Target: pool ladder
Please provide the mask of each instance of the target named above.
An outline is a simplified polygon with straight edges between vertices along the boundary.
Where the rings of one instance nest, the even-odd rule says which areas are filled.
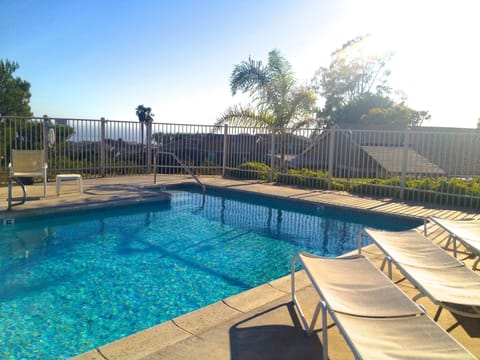
[[[154,184],[156,184],[157,168],[157,156],[160,154],[172,156],[182,167],[196,182],[202,189],[203,198],[202,201],[202,209],[205,205],[206,187],[192,171],[173,153],[169,152],[161,151],[156,151],[154,157],[154,169],[153,167],[154,175]]]
[[[14,177],[11,177],[8,183],[8,196],[7,194],[8,202],[7,211],[12,210],[10,209],[14,206],[21,205],[25,203],[27,198],[26,188],[25,186],[19,178],[12,176]],[[12,197],[13,187],[12,180],[16,182],[21,187],[23,194],[22,199],[20,202],[12,203]]]

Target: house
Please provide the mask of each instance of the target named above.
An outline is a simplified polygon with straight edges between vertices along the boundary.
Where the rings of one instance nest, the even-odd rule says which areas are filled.
[[[451,176],[460,177],[480,176],[480,129],[451,128],[441,127],[419,127],[411,132],[410,142],[417,152],[442,168],[445,172]]]
[[[309,147],[290,161],[290,166],[297,169],[306,168],[326,171],[330,170],[329,165],[332,161],[333,176],[342,177],[386,178],[401,175],[403,166],[406,166],[406,173],[415,176],[430,175],[444,175],[445,171],[428,157],[418,152],[414,145],[404,146],[406,133],[402,131],[393,131],[351,130],[334,127],[314,139]],[[407,161],[404,164],[404,156]]]
[[[183,161],[193,165],[200,165],[207,162],[221,165],[223,161],[225,139],[223,134],[219,133],[187,134],[189,133],[167,134],[156,133],[154,137],[161,151],[173,153]],[[272,148],[272,136],[265,129],[266,133],[261,132],[252,134],[247,133],[229,134],[227,137],[227,146],[226,150],[228,167],[236,167],[245,162],[258,162],[270,164]],[[275,135],[274,149],[273,147],[274,159],[279,158],[283,148],[287,158],[299,153],[308,146],[309,140],[305,137],[292,134]]]

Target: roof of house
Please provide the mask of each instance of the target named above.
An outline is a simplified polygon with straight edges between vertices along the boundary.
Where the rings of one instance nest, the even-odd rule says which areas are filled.
[[[383,146],[361,146],[362,149],[371,157],[376,161],[387,171],[391,173],[396,173],[400,174],[402,170],[404,151],[407,151],[407,165],[406,172],[408,173],[423,174],[444,174],[445,171],[425,157],[417,153],[414,149],[410,148],[405,149],[403,146],[399,147]]]

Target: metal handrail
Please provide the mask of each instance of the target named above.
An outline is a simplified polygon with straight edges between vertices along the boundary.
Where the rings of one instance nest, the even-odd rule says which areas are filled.
[[[154,157],[154,169],[153,167],[154,175],[154,184],[156,184],[157,168],[157,156],[160,154],[169,155],[173,157],[183,168],[197,183],[199,185],[202,187],[202,193],[203,195],[202,208],[205,204],[206,186],[202,183],[196,175],[177,157],[174,153],[162,151],[156,151]]]
[[[13,177],[10,178],[8,185],[8,204],[7,211],[12,210],[10,209],[14,206],[21,205],[25,203],[27,198],[26,187],[23,183],[19,178],[13,176]],[[16,203],[12,203],[12,180],[19,184],[21,188],[23,193],[23,196],[21,201]]]

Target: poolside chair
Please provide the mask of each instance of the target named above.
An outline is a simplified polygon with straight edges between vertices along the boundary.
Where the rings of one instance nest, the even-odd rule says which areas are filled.
[[[449,238],[446,245],[447,249],[453,239],[453,251],[455,258],[457,255],[457,240],[461,242],[467,250],[469,250],[473,255],[477,257],[476,261],[473,264],[472,269],[476,270],[477,266],[480,261],[480,221],[472,220],[454,220],[442,219],[431,216],[425,219],[425,228],[424,226],[425,236],[427,235],[427,222],[430,221],[438,225],[449,233]]]
[[[381,268],[388,262],[388,274],[391,279],[392,273],[391,267],[393,262],[399,270],[417,289],[420,293],[413,298],[414,301],[423,296],[427,296],[438,308],[434,321],[438,319],[443,308],[455,313],[469,317],[480,318],[480,276],[465,266],[465,264],[450,255],[439,246],[415,230],[396,232],[388,232],[366,228],[359,233],[358,246],[359,253],[361,252],[362,240],[362,233],[366,234],[381,250],[385,255]]]
[[[401,290],[366,258],[360,255],[338,258],[325,258],[305,253],[299,253],[292,259],[292,297],[307,334],[312,332],[321,308],[322,312],[323,352],[323,359],[328,360],[327,313],[331,316],[353,353],[356,359],[475,359],[473,355],[428,317],[422,309],[405,295]],[[308,323],[296,296],[295,285],[295,266],[299,260],[320,298],[310,325]]]
[[[27,177],[43,177],[44,189],[44,197],[46,196],[47,186],[47,164],[45,161],[45,154],[44,150],[12,150],[12,160],[9,165],[10,173],[10,178]]]

